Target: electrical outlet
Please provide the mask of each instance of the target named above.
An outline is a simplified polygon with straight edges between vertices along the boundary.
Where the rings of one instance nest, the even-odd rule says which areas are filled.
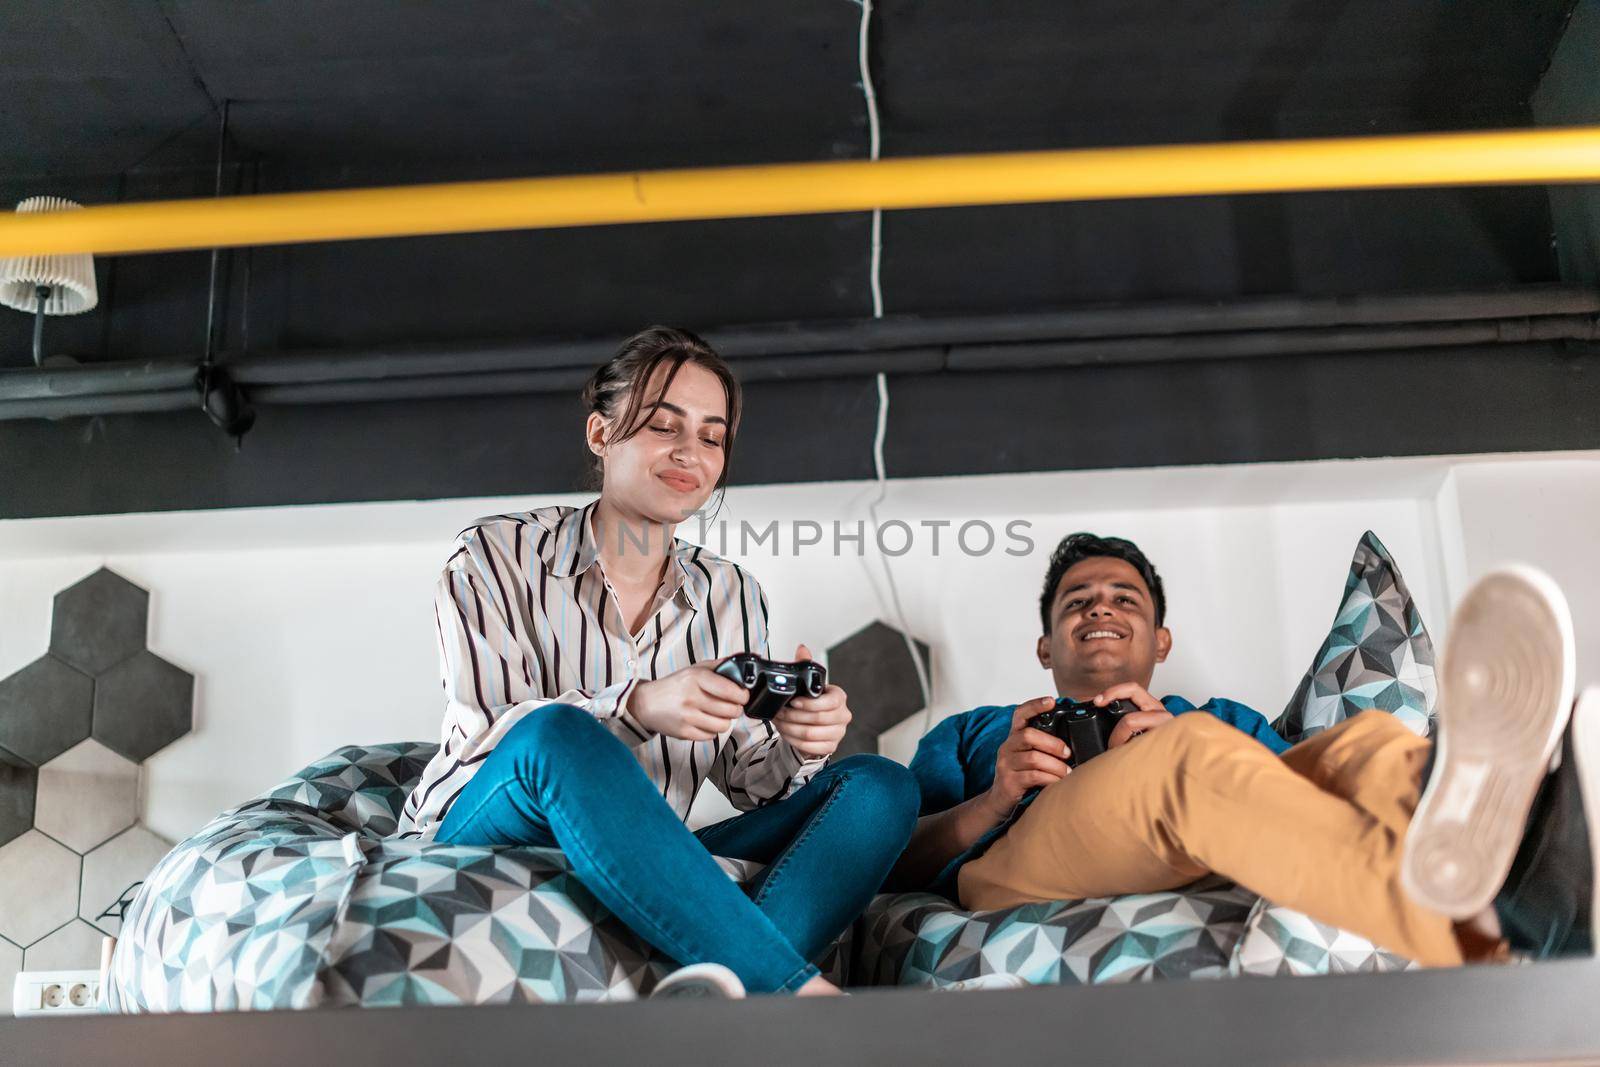
[[[12,1008],[14,1016],[56,1016],[97,1013],[101,982],[100,973],[93,970],[68,971],[25,971],[18,974],[13,989]]]

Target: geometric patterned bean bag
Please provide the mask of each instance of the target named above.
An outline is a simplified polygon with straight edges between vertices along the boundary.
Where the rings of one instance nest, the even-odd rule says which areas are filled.
[[[1313,919],[1300,912],[1263,900],[1257,902],[1245,924],[1245,933],[1235,950],[1229,973],[1251,975],[1310,975],[1366,973],[1419,969],[1419,965],[1403,957],[1379,948],[1366,939]]]
[[[1178,891],[1076,901],[1032,903],[995,911],[966,912],[945,897],[923,893],[878,896],[858,924],[859,946],[851,974],[874,985],[937,986],[995,973],[1016,975],[1036,984],[1086,985],[1173,978],[1226,976],[1250,911],[1258,898],[1221,879],[1212,878]]]
[[[260,797],[220,816],[176,848],[151,872],[125,914],[104,1001],[110,1011],[155,1012],[626,999],[646,993],[673,965],[609,914],[575,878],[558,849],[457,846],[392,838],[400,809],[437,746],[428,742],[341,748]],[[837,979],[845,955],[837,945],[820,965]]]
[[[435,749],[428,743],[342,748],[267,793],[219,817],[171,851],[150,873],[127,911],[104,995],[109,1011],[157,1012],[623,999],[646,993],[670,968],[669,962],[617,921],[576,881],[559,850],[441,845],[393,838],[398,812]],[[984,973],[1014,973],[1036,983],[1080,984],[1248,973],[1324,973],[1396,969],[1406,962],[1212,878],[1179,891],[1111,899],[1026,905],[997,912],[966,913],[942,897],[926,894],[880,895],[853,929],[817,963],[838,984],[939,985]]]
[[[858,922],[849,977],[860,984],[937,987],[984,974],[1014,974],[1038,985],[1096,985],[1192,977],[1221,977],[1242,974],[1347,974],[1410,970],[1415,964],[1358,936],[1263,899],[1221,878],[1212,877],[1167,893],[1145,893],[1080,901],[1045,901],[989,912],[965,912],[947,898],[929,893],[898,893],[877,897]]]
[[[1220,878],[1212,877],[1176,891],[1087,900],[1032,903],[995,911],[969,913],[942,896],[924,893],[879,895],[858,923],[850,976],[861,984],[937,987],[989,973],[1016,975],[1034,984],[1084,985],[1245,975],[1311,975],[1382,972],[1415,968],[1414,964],[1359,937],[1262,899]]]

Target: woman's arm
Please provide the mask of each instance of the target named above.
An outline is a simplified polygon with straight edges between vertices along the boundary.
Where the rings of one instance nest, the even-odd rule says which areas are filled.
[[[826,762],[826,757],[807,758],[790,746],[779,734],[771,722],[742,717],[735,722],[709,773],[712,782],[739,811],[749,811],[790,795],[805,785]],[[755,579],[740,568],[734,567],[738,588],[735,592],[752,623],[748,650],[764,657],[769,656],[769,614],[765,596]],[[735,642],[731,647],[719,650],[719,656],[745,650]]]
[[[653,735],[627,712],[627,702],[637,682],[628,677],[596,690],[574,687],[551,693],[533,634],[526,632],[527,625],[548,625],[548,620],[519,612],[516,605],[507,602],[508,592],[525,584],[507,548],[490,532],[479,526],[467,532],[435,585],[435,612],[438,631],[441,676],[447,699],[447,731],[452,728],[469,741],[473,754],[491,746],[517,721],[538,707],[560,702],[585,709],[630,747],[649,741]],[[537,570],[544,565],[535,554],[531,565]]]

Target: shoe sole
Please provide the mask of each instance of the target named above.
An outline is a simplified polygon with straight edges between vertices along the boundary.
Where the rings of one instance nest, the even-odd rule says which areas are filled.
[[[697,999],[744,999],[746,992],[742,983],[734,972],[722,965],[711,963],[699,963],[682,967],[667,975],[651,992],[650,999],[690,998]]]
[[[1600,892],[1600,687],[1589,687],[1580,696],[1572,712],[1571,748],[1579,781],[1588,833],[1593,870],[1590,885],[1593,892]],[[1591,945],[1600,950],[1600,900],[1590,899]]]
[[[1439,665],[1437,752],[1432,776],[1413,816],[1402,853],[1401,886],[1416,903],[1454,919],[1469,919],[1488,907],[1503,884],[1524,831],[1528,813],[1568,721],[1573,697],[1575,651],[1570,613],[1557,584],[1540,570],[1523,565],[1512,565],[1487,574],[1470,588],[1455,612]]]
[[[1001,973],[997,973],[959,981],[945,985],[931,987],[936,992],[990,992],[1004,990],[1027,988],[1033,984],[1018,976]]]

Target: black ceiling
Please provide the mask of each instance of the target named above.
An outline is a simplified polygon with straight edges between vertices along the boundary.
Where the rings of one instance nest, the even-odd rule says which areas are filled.
[[[230,101],[231,189],[293,189],[507,175],[862,157],[868,146],[857,62],[859,7],[847,0],[816,4],[373,2],[165,0],[11,0],[0,9],[0,197],[52,192],[93,201],[211,193],[220,102]],[[1364,0],[963,3],[925,0],[877,5],[870,49],[886,155],[1514,126],[1530,123],[1528,101],[1558,39],[1572,0]],[[1090,300],[1465,286],[1552,278],[1546,199],[1538,189],[1261,197],[904,212],[886,220],[885,304],[898,311],[1016,310]],[[647,318],[722,323],[862,315],[868,308],[866,219],[850,216],[379,241],[268,250],[252,257],[252,348],[275,348],[626,330]],[[105,358],[171,355],[195,347],[194,295],[209,257],[193,252],[118,262],[111,330],[55,333],[65,350]],[[4,315],[3,351],[16,354],[27,322]]]
[[[512,2],[9,0],[0,7],[0,204],[41,192],[93,201],[211,195],[220,105],[229,104],[227,191],[276,190],[639,168],[864,157],[868,130],[857,66],[857,3]],[[1217,0],[966,2],[889,0],[876,4],[870,50],[886,155],[1527,126],[1532,96],[1570,16],[1574,0]],[[868,315],[868,216],[842,215],[266,247],[223,255],[223,348],[256,351],[577,335],[618,337],[651,320],[694,326]],[[883,291],[889,312],[1018,312],[1090,302],[1497,286],[1557,280],[1548,198],[1540,187],[1194,199],[899,212],[884,219]],[[208,253],[100,258],[101,309],[49,325],[49,347],[87,361],[195,357],[203,344]],[[73,479],[107,460],[69,423],[0,426],[0,450],[51,441]],[[0,311],[0,367],[29,365],[27,317]],[[270,490],[239,493],[209,468],[190,504],[272,502]],[[182,415],[107,418],[131,442],[178,418]],[[96,509],[88,489],[39,508]],[[530,473],[530,487],[553,488],[568,474]],[[0,497],[27,481],[0,466]]]
[[[814,4],[550,3],[279,0],[245,3],[210,0],[11,0],[0,11],[6,63],[0,70],[0,172],[9,175],[116,175],[132,168],[209,163],[218,102],[234,101],[233,136],[243,152],[285,161],[332,163],[329,184],[415,165],[470,177],[499,164],[530,174],[865,155],[865,117],[857,77],[858,6],[848,0]],[[1193,0],[983,3],[891,0],[875,5],[871,57],[889,155],[1489,126],[1526,122],[1527,103],[1572,7],[1572,0]]]

